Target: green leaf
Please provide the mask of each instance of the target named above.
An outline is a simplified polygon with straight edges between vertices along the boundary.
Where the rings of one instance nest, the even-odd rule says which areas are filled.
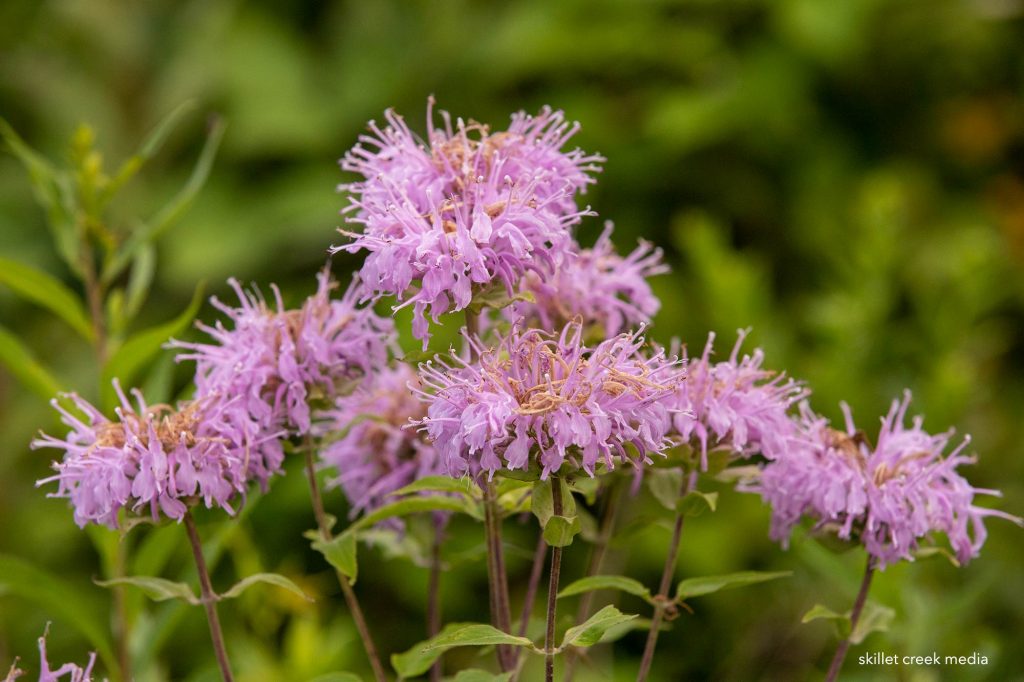
[[[479,517],[479,514],[472,505],[468,505],[465,500],[455,498],[438,496],[416,497],[401,500],[387,504],[354,522],[349,528],[349,531],[370,527],[386,519],[420,513],[438,511],[450,511],[470,514],[475,517]]]
[[[647,485],[653,495],[661,505],[670,510],[676,510],[678,501],[682,493],[683,472],[679,469],[651,469],[646,474]]]
[[[94,580],[96,584],[102,587],[112,587],[118,585],[126,585],[138,588],[148,597],[154,601],[163,601],[171,599],[180,600],[193,605],[197,605],[201,603],[190,586],[185,583],[149,576],[130,576],[102,581]]]
[[[29,173],[34,195],[38,204],[47,211],[47,221],[59,254],[73,271],[80,272],[78,252],[79,244],[76,232],[75,219],[76,209],[73,184],[65,174],[59,173],[52,167],[48,161],[25,143],[5,120],[0,117],[0,136],[14,155],[19,159]]]
[[[323,554],[329,563],[333,566],[343,575],[349,578],[351,583],[355,582],[358,573],[357,552],[357,539],[354,530],[350,529],[329,541],[319,540],[314,540],[312,544],[313,549]]]
[[[503,632],[489,625],[468,623],[456,623],[445,626],[440,634],[429,640],[416,644],[405,652],[393,654],[391,658],[392,666],[401,678],[413,677],[424,674],[445,651],[454,647],[499,645],[532,646],[532,642],[524,637],[517,637]]]
[[[681,499],[677,501],[677,511],[685,516],[699,516],[708,511],[714,512],[716,509],[718,492],[706,493],[694,490],[689,492]]]
[[[792,575],[792,571],[772,572],[744,571],[723,575],[692,578],[681,581],[677,587],[676,594],[676,600],[683,600],[716,592],[723,589],[730,589],[752,584],[783,578]]]
[[[242,594],[245,590],[254,585],[260,583],[268,584],[283,588],[297,595],[310,602],[315,601],[300,589],[294,582],[282,575],[274,573],[258,573],[246,577],[234,585],[227,591],[219,596],[223,599],[229,599],[237,597]]]
[[[890,624],[895,616],[895,611],[888,607],[883,606],[875,602],[868,601],[864,606],[861,612],[860,618],[850,634],[850,640],[853,645],[860,644],[870,634],[877,631],[887,631]]]
[[[563,648],[568,646],[589,647],[599,642],[604,634],[612,627],[631,620],[638,617],[634,615],[622,614],[615,606],[608,605],[601,609],[582,624],[571,628],[565,634],[562,644]]]
[[[498,310],[505,308],[517,301],[536,302],[533,294],[529,292],[517,292],[510,296],[503,283],[497,282],[474,294],[474,295],[466,309],[474,314],[479,314],[486,308]]]
[[[73,584],[17,557],[0,554],[0,594],[7,593],[32,601],[40,607],[40,612],[66,622],[77,630],[99,654],[108,669],[113,670],[118,668],[109,634],[109,606],[93,597],[95,592]]]
[[[133,260],[126,291],[126,300],[124,308],[124,314],[126,323],[137,315],[146,299],[155,274],[156,258],[155,247],[151,244],[147,244],[141,247]]]
[[[201,282],[197,287],[187,308],[178,316],[170,321],[142,331],[133,336],[120,346],[107,362],[101,376],[101,383],[104,399],[104,405],[109,408],[116,404],[116,398],[111,382],[116,376],[126,388],[136,377],[140,371],[162,348],[170,338],[183,332],[194,318],[202,302],[202,296],[205,285]]]
[[[555,513],[550,479],[545,481],[538,481],[534,484],[531,499],[531,510],[543,527],[547,526],[549,520]],[[562,502],[561,516],[572,517],[576,515],[576,507],[572,492],[568,485],[563,484],[558,486],[561,492]]]
[[[485,670],[475,669],[467,669],[458,672],[452,680],[452,682],[508,682],[512,679],[513,671],[497,674]]]
[[[61,386],[48,370],[38,363],[29,350],[21,341],[2,326],[0,326],[0,362],[6,366],[12,375],[17,379],[27,388],[46,400],[50,400],[61,391]]]
[[[318,676],[309,682],[363,682],[363,678],[351,672],[333,672]]]
[[[587,577],[574,581],[559,592],[558,597],[566,597],[597,590],[617,590],[640,597],[649,603],[654,603],[649,589],[637,580],[625,576],[613,575],[597,575]]]
[[[389,496],[399,496],[422,492],[444,492],[457,493],[462,495],[479,497],[481,492],[478,486],[468,477],[457,478],[441,475],[423,477],[412,483],[389,494]]]
[[[948,560],[953,566],[958,568],[962,565],[954,554],[944,547],[936,546],[926,546],[918,548],[913,552],[915,559],[929,558],[933,556],[941,556]]]
[[[551,517],[544,526],[543,535],[545,542],[552,547],[564,547],[572,544],[575,535],[579,533],[581,529],[579,517],[575,515],[570,517],[556,515]]]
[[[13,260],[0,256],[0,282],[22,297],[47,309],[62,319],[85,339],[90,341],[94,340],[94,332],[87,313],[78,296],[61,282],[50,274]]]
[[[849,620],[848,615],[844,614],[840,614],[821,604],[815,604],[809,611],[805,613],[801,620],[802,624],[822,619],[833,620]]]
[[[194,101],[186,101],[175,108],[161,121],[157,125],[144,141],[137,152],[123,163],[111,180],[104,188],[100,197],[101,206],[107,204],[125,184],[133,178],[145,164],[157,154],[171,132],[183,116],[195,107]]]

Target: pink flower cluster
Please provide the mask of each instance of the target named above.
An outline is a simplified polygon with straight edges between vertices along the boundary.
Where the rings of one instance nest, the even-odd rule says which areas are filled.
[[[413,335],[427,343],[429,336],[428,312],[435,322],[443,312],[464,310],[477,292],[499,285],[512,295],[525,272],[551,272],[574,248],[570,230],[589,211],[576,208],[575,195],[595,180],[589,174],[600,170],[601,157],[563,149],[579,127],[566,121],[562,112],[545,108],[536,116],[516,113],[508,130],[492,133],[487,126],[459,119],[453,123],[447,112],[441,112],[443,127],[434,127],[432,100],[428,106],[428,140],[419,141],[400,116],[389,110],[385,115],[388,126],[382,129],[371,122],[370,131],[341,161],[342,169],[362,175],[363,180],[340,186],[350,193],[349,222],[363,226],[360,232],[342,232],[354,240],[331,251],[368,252],[359,274],[372,296],[395,295],[401,306],[412,305],[414,314]]]
[[[678,368],[659,353],[649,357],[642,354],[643,340],[638,334],[626,334],[606,340],[591,349],[583,344],[581,324],[568,324],[558,336],[516,327],[494,347],[485,347],[479,339],[467,338],[479,359],[472,363],[455,356],[451,363],[440,361],[420,365],[421,381],[429,391],[416,390],[428,404],[427,416],[417,422],[437,450],[452,476],[485,473],[489,476],[502,469],[526,469],[536,462],[544,477],[567,466],[593,474],[599,465],[612,469],[617,461],[650,462],[650,455],[660,454],[671,444],[667,436],[671,421],[667,402],[679,379]]]
[[[801,436],[784,456],[767,463],[758,481],[748,487],[772,506],[772,537],[786,544],[792,529],[805,515],[824,525],[834,526],[840,538],[857,537],[881,568],[902,559],[912,560],[920,542],[933,533],[945,533],[959,561],[966,562],[977,555],[987,536],[983,518],[996,515],[1020,524],[1022,520],[999,511],[974,505],[976,494],[999,495],[998,491],[975,488],[956,471],[960,465],[972,463],[974,458],[961,454],[971,439],[965,438],[947,455],[943,455],[952,437],[952,431],[933,436],[922,429],[923,420],[918,415],[908,427],[904,422],[911,395],[907,392],[902,401],[895,401],[882,423],[875,446],[871,446],[864,434],[856,429],[849,409],[845,404],[846,431],[830,429],[827,420],[812,413],[803,403],[798,423]]]
[[[415,372],[405,363],[392,368],[388,367],[373,375],[351,394],[338,398],[333,409],[327,412],[324,424],[326,445],[320,451],[322,464],[336,472],[330,483],[341,487],[352,507],[353,516],[373,510],[386,502],[388,494],[425,476],[443,474],[444,470],[434,447],[424,441],[414,429],[407,428],[411,420],[422,419],[427,407],[409,390],[409,385],[418,381]]]
[[[140,392],[132,391],[137,403],[132,405],[115,380],[115,389],[120,400],[116,420],[110,420],[88,402],[73,393],[66,396],[85,417],[84,421],[56,401],[52,403],[72,431],[62,440],[44,434],[32,443],[33,448],[52,448],[65,451],[62,460],[53,464],[57,475],[39,481],[37,485],[57,481],[59,490],[49,496],[71,499],[76,523],[82,527],[91,522],[117,528],[119,510],[149,513],[155,521],[161,515],[178,521],[183,518],[193,498],[202,499],[207,507],[218,506],[233,514],[232,497],[246,493],[248,449],[230,423],[224,404],[213,401],[197,401],[183,404],[176,409],[163,405],[148,406]]]
[[[791,407],[809,393],[802,385],[780,374],[763,368],[764,353],[756,348],[752,355],[739,356],[739,351],[749,331],[741,329],[728,360],[712,362],[715,333],[710,334],[702,355],[685,361],[686,377],[678,386],[674,398],[674,430],[684,442],[693,442],[700,447],[702,467],[706,469],[708,447],[723,447],[740,456],[761,454],[771,460],[785,454],[796,431],[788,413]]]
[[[551,274],[546,276],[532,270],[523,277],[521,290],[532,295],[533,302],[518,302],[506,309],[506,317],[512,321],[522,318],[527,324],[549,330],[561,329],[568,322],[579,319],[586,328],[595,327],[606,337],[614,336],[643,324],[648,324],[660,308],[660,301],[653,293],[647,279],[670,271],[663,261],[661,250],[644,241],[625,258],[616,252],[610,237],[614,226],[609,222],[593,247],[588,249],[575,248],[576,255],[568,258]]]

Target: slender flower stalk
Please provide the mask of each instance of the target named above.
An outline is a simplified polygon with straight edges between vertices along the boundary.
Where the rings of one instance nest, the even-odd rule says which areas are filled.
[[[876,564],[875,558],[869,554],[863,578],[851,612],[849,626],[851,634],[847,635],[839,644],[832,660],[825,682],[836,682],[851,642],[852,634],[857,625],[866,601]]]
[[[673,531],[657,594],[654,596],[655,607],[636,682],[644,682],[648,677],[653,660],[662,622],[669,604],[669,596],[678,556],[685,516],[681,513],[677,512],[674,522]],[[684,476],[684,480],[679,496],[685,496],[692,486],[696,472],[691,472],[690,476]]]
[[[442,620],[440,592],[442,564],[441,559],[441,549],[444,538],[444,529],[442,525],[435,523],[434,536],[431,548],[430,564],[428,586],[427,621],[428,638],[433,638],[440,632]],[[431,682],[440,682],[443,674],[441,657],[437,658],[430,671]]]
[[[356,626],[375,677],[377,682],[387,682],[387,676],[385,672],[361,607],[347,577],[340,572],[336,572],[345,600]],[[311,501],[320,536],[324,542],[330,542],[334,537],[324,507],[319,485],[317,481],[312,449],[311,439],[307,438],[305,448],[305,467],[311,495]]]
[[[524,599],[523,609],[521,614],[519,628],[516,634],[520,636],[525,636],[527,632],[542,574],[547,553],[547,545],[541,532],[538,537],[538,541],[531,565],[531,570]]]
[[[502,533],[502,518],[497,499],[496,487],[491,481],[484,481],[485,539],[488,558],[489,593],[493,625],[503,632],[511,632],[511,617],[507,575],[505,566]],[[499,665],[504,673],[514,668],[515,654],[508,646],[498,646],[496,649]]]
[[[216,607],[218,596],[213,590],[201,543],[191,512],[186,512],[184,516],[184,523],[190,543],[199,578],[201,593],[201,599],[206,615],[210,631],[212,644],[224,682],[233,682],[233,676]]]
[[[545,682],[554,682],[554,660],[557,596],[559,584],[562,553],[562,546],[551,546],[551,563],[547,601],[545,647]],[[562,516],[563,511],[562,498],[562,486],[560,476],[552,475],[550,479],[554,516]]]

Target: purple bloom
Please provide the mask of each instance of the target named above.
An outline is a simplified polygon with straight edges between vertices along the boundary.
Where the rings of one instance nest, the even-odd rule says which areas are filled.
[[[817,520],[819,526],[834,526],[841,539],[858,538],[882,568],[901,559],[912,560],[920,541],[934,532],[946,534],[959,561],[966,562],[977,555],[987,536],[983,518],[996,515],[1020,524],[1022,520],[1000,511],[973,505],[975,494],[999,495],[999,491],[974,488],[956,470],[959,465],[973,463],[975,458],[960,454],[971,440],[966,436],[947,457],[942,455],[953,435],[953,430],[933,436],[922,429],[922,416],[915,417],[909,427],[904,424],[910,397],[909,390],[901,401],[895,401],[882,422],[876,445],[872,448],[862,432],[856,430],[848,406],[842,405],[846,420],[846,432],[830,429],[827,421],[802,404],[798,426],[802,436],[785,455],[767,464],[758,480],[746,489],[759,493],[772,507],[772,537],[786,545],[792,528],[805,515]]]
[[[424,441],[415,430],[406,428],[411,420],[417,420],[425,416],[426,406],[414,396],[408,386],[417,381],[416,373],[407,365],[400,364],[376,373],[351,394],[338,398],[334,408],[327,413],[327,445],[320,451],[323,464],[338,471],[330,483],[341,487],[352,506],[352,515],[369,512],[386,503],[388,494],[422,477],[444,473],[434,447]],[[332,433],[340,434],[335,441],[329,441]]]
[[[279,469],[282,457],[280,442],[264,438],[268,433],[286,431],[301,435],[309,432],[311,425],[310,401],[331,398],[350,389],[351,384],[387,361],[388,350],[394,343],[394,322],[376,315],[371,309],[357,307],[358,285],[354,283],[339,301],[329,297],[334,285],[326,268],[318,275],[318,289],[298,310],[285,310],[278,288],[272,287],[277,307],[271,308],[258,293],[246,293],[234,279],[228,281],[239,296],[240,307],[234,309],[213,298],[211,302],[231,320],[231,329],[218,322],[215,326],[197,325],[213,339],[212,343],[171,342],[171,346],[192,351],[178,356],[178,360],[196,361],[196,396],[201,399],[230,399],[229,415],[235,427],[246,435],[246,442],[253,446],[252,472],[264,485],[268,477]],[[255,447],[255,441],[262,441],[262,448]]]
[[[631,462],[650,462],[651,454],[660,454],[671,444],[666,435],[671,423],[667,402],[678,380],[678,369],[659,352],[650,358],[640,353],[644,343],[639,333],[611,338],[590,349],[583,345],[581,324],[568,324],[558,337],[535,329],[523,331],[517,326],[494,348],[485,348],[477,338],[468,339],[479,356],[479,362],[469,363],[456,357],[451,365],[442,361],[420,365],[421,380],[429,391],[417,391],[428,404],[428,414],[417,423],[437,449],[450,475],[457,476],[528,468],[535,457],[544,478],[567,463],[592,475],[599,463],[613,469],[616,459]]]
[[[650,321],[660,308],[660,302],[652,291],[647,278],[668,272],[670,268],[662,261],[662,251],[644,241],[626,257],[618,255],[611,240],[613,225],[609,221],[592,249],[578,249],[575,258],[567,258],[549,277],[532,271],[524,275],[521,289],[533,295],[534,302],[518,302],[506,309],[509,320],[524,318],[530,323],[549,330],[559,329],[568,322],[578,318],[586,328],[597,325],[606,337],[611,337]]]
[[[46,651],[46,634],[38,639],[40,656],[40,671],[38,682],[92,682],[92,672],[95,664],[96,654],[91,652],[88,662],[84,668],[71,663],[66,663],[55,670],[51,670]],[[23,675],[24,671],[18,670],[15,663],[6,676],[4,682],[13,682]]]
[[[66,395],[86,418],[84,422],[54,400],[52,404],[62,415],[62,422],[72,429],[63,440],[44,434],[32,443],[33,448],[47,447],[64,450],[63,461],[53,463],[57,475],[38,481],[37,486],[57,480],[58,490],[49,496],[71,499],[76,523],[83,527],[90,522],[117,528],[119,511],[124,507],[132,511],[148,510],[154,520],[162,515],[180,521],[195,498],[202,498],[208,508],[217,505],[232,515],[231,498],[246,491],[247,484],[246,465],[247,451],[225,418],[225,405],[216,401],[197,401],[183,404],[176,410],[164,405],[148,406],[140,392],[132,391],[137,404],[133,407],[115,379],[114,386],[120,400],[116,420],[107,419],[99,410],[74,393]]]
[[[492,286],[503,286],[511,295],[524,272],[552,270],[573,248],[570,230],[589,210],[579,211],[574,196],[595,180],[588,173],[600,170],[601,156],[589,156],[578,149],[566,153],[562,149],[578,129],[578,124],[569,124],[562,113],[545,108],[536,117],[519,112],[507,130],[493,134],[485,125],[459,120],[455,123],[442,111],[443,128],[434,128],[432,102],[428,106],[428,142],[421,142],[398,115],[389,110],[385,115],[389,125],[383,129],[370,122],[371,135],[365,135],[341,162],[342,169],[363,175],[363,180],[339,186],[351,194],[348,222],[362,225],[361,232],[342,232],[355,240],[349,244],[332,248],[332,252],[369,250],[359,275],[372,296],[392,295],[414,309],[414,337],[429,340],[427,313],[435,320],[448,310],[465,310],[476,292]]]

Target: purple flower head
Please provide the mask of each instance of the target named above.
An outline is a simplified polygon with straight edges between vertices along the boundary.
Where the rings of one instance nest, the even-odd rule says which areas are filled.
[[[407,387],[417,381],[416,373],[404,363],[392,368],[388,367],[375,374],[351,394],[338,398],[325,423],[328,439],[333,432],[341,435],[321,450],[323,465],[336,470],[337,474],[329,483],[341,487],[352,506],[352,516],[372,511],[387,502],[388,494],[422,477],[444,473],[434,447],[426,443],[415,430],[406,428],[411,420],[417,420],[425,416],[426,407]]]
[[[266,433],[287,430],[301,435],[309,432],[311,425],[310,400],[329,399],[349,389],[350,384],[386,362],[389,348],[394,342],[394,324],[366,308],[357,307],[358,283],[353,283],[340,300],[329,298],[335,285],[326,269],[318,275],[318,290],[297,310],[285,310],[278,288],[273,287],[276,307],[270,307],[258,293],[245,292],[236,280],[228,280],[240,299],[240,306],[234,309],[213,298],[211,302],[231,320],[230,329],[218,321],[215,326],[197,325],[212,338],[212,343],[171,342],[171,346],[188,350],[176,359],[196,361],[196,397],[232,398],[230,413],[233,423],[252,440],[260,440]],[[271,472],[280,466],[280,443],[264,441],[272,450],[257,454],[257,472]]]
[[[92,682],[92,672],[95,664],[96,656],[95,652],[91,653],[88,662],[84,668],[72,663],[66,663],[55,670],[51,670],[46,651],[46,633],[39,638],[40,668],[39,682]],[[11,682],[18,677],[21,671],[13,671],[13,676],[9,676],[5,682]]]
[[[638,333],[620,335],[589,349],[582,343],[583,325],[571,322],[557,336],[533,329],[523,331],[517,326],[493,348],[485,348],[477,338],[469,339],[480,360],[471,363],[455,357],[452,364],[442,361],[420,365],[420,377],[427,390],[417,392],[428,404],[427,416],[417,422],[437,450],[450,475],[457,476],[527,468],[535,457],[545,477],[567,463],[592,475],[599,464],[612,468],[617,460],[649,463],[651,454],[660,454],[671,444],[666,435],[671,424],[668,402],[678,378],[678,369],[659,352],[648,358],[640,352],[644,342]]]
[[[52,404],[62,415],[62,422],[72,429],[63,440],[43,434],[31,444],[33,448],[53,448],[65,451],[63,459],[53,465],[57,475],[38,481],[37,486],[56,481],[59,489],[48,496],[71,499],[76,523],[83,527],[90,522],[117,528],[119,511],[124,508],[134,512],[148,511],[155,521],[160,515],[181,521],[189,506],[202,499],[208,508],[216,505],[233,515],[232,498],[246,491],[248,452],[226,418],[226,407],[221,402],[200,400],[182,404],[177,410],[165,405],[148,406],[139,390],[132,390],[137,405],[132,405],[115,379],[114,386],[120,401],[116,420],[110,420],[91,404],[75,394],[65,395],[85,417],[84,422],[55,400]]]
[[[566,259],[551,275],[542,275],[534,271],[527,273],[522,280],[522,290],[531,293],[535,302],[518,302],[506,309],[509,320],[524,318],[530,323],[548,330],[561,329],[569,320],[581,319],[585,327],[598,326],[606,337],[614,336],[642,324],[647,324],[660,308],[660,302],[652,291],[647,278],[668,272],[670,268],[662,261],[662,251],[644,241],[625,258],[617,254],[611,239],[613,225],[609,221],[593,248],[579,250],[575,257]]]
[[[434,128],[432,102],[428,106],[428,141],[422,143],[395,112],[386,112],[388,126],[381,129],[371,122],[370,131],[341,161],[342,169],[363,175],[363,180],[339,186],[351,194],[348,222],[362,225],[361,232],[342,232],[355,240],[331,251],[369,252],[359,274],[370,296],[395,295],[401,306],[412,305],[414,314],[413,334],[426,343],[429,338],[428,312],[434,320],[447,311],[466,309],[476,291],[502,285],[511,295],[526,271],[551,271],[573,248],[570,229],[590,210],[578,210],[574,196],[595,180],[588,174],[600,170],[601,157],[587,155],[579,150],[561,151],[579,127],[565,121],[564,114],[545,108],[536,116],[516,113],[508,130],[492,134],[487,126],[459,119],[454,124],[448,114],[442,111],[443,127]]]
[[[858,538],[881,568],[902,559],[912,560],[920,541],[933,533],[945,533],[960,563],[977,556],[986,537],[984,517],[997,515],[1020,524],[1022,520],[1003,512],[973,505],[975,494],[999,495],[999,491],[974,488],[956,470],[959,465],[973,463],[975,458],[961,454],[971,439],[966,436],[947,457],[943,455],[952,438],[953,430],[933,436],[922,429],[923,417],[916,416],[909,427],[904,422],[911,395],[907,390],[902,401],[895,401],[882,422],[876,445],[872,448],[863,433],[856,429],[848,406],[842,405],[846,420],[846,432],[832,429],[803,402],[798,424],[801,436],[784,455],[766,464],[759,479],[746,488],[761,495],[772,507],[772,537],[786,545],[792,528],[805,515],[817,520],[819,526],[835,526],[840,539]]]
[[[781,374],[763,369],[764,353],[756,348],[752,355],[739,356],[739,350],[750,330],[739,330],[737,341],[728,359],[720,362],[711,362],[715,334],[711,332],[701,357],[686,360],[686,378],[678,384],[675,396],[674,431],[686,442],[694,442],[700,446],[702,468],[706,469],[708,447],[724,447],[743,457],[759,453],[772,460],[784,453],[795,430],[794,425],[788,414],[789,409],[809,392],[801,385]]]

